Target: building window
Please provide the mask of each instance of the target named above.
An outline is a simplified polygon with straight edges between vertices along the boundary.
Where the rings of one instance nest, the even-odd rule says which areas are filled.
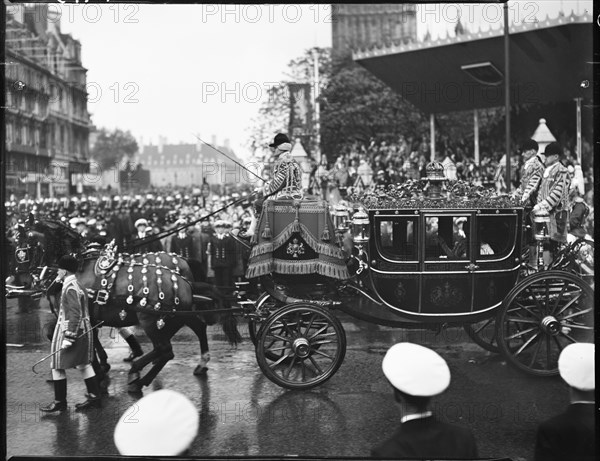
[[[46,125],[42,124],[40,127],[40,147],[42,148],[46,148],[47,146],[46,138],[47,134],[47,129]]]

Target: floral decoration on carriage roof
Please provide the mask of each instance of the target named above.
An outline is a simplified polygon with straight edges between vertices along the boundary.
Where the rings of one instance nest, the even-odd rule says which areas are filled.
[[[395,184],[387,186],[380,186],[354,194],[350,197],[353,202],[360,203],[365,209],[417,209],[428,208],[451,209],[456,208],[460,209],[473,208],[515,208],[522,207],[518,199],[505,194],[499,194],[492,188],[486,188],[472,184],[466,181],[459,180],[447,186],[445,191],[440,199],[427,198],[425,190],[429,181],[425,178],[418,180],[409,180],[401,184]]]

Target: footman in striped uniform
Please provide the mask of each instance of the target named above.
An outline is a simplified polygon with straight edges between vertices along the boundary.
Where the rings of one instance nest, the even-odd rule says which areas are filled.
[[[558,143],[554,142],[547,145],[545,151],[546,165],[538,192],[536,203],[532,211],[535,215],[541,213],[548,213],[550,217],[550,222],[549,231],[550,241],[549,252],[545,251],[544,259],[546,264],[550,264],[551,254],[555,252],[559,243],[566,243],[567,239],[567,228],[569,220],[569,201],[570,179],[567,168],[560,161],[563,156],[563,149]]]

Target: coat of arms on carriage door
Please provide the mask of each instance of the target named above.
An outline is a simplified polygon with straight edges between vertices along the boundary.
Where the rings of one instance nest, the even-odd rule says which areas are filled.
[[[453,307],[457,305],[463,301],[463,293],[459,288],[447,281],[441,285],[435,286],[431,293],[430,298],[432,303],[437,306],[448,306]]]
[[[394,294],[396,299],[399,303],[403,303],[406,293],[406,289],[403,283],[404,282],[398,282],[398,283],[394,291]]]

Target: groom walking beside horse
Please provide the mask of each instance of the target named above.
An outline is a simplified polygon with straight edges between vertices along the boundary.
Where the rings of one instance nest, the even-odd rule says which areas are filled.
[[[54,385],[55,401],[39,409],[43,412],[49,413],[67,410],[67,392],[66,369],[75,368],[79,369],[84,379],[88,392],[86,401],[75,405],[77,410],[100,407],[101,403],[99,383],[91,364],[93,356],[93,338],[89,316],[87,295],[75,277],[79,263],[74,257],[66,255],[60,258],[58,263],[60,280],[64,278],[58,317],[58,322],[53,334],[51,350],[53,354],[51,365]]]

